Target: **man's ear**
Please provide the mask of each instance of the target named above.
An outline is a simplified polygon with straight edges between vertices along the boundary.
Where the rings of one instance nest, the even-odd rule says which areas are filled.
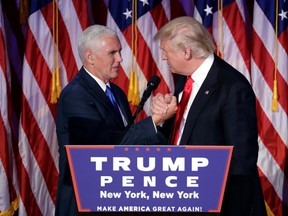
[[[87,63],[88,62],[91,64],[93,64],[95,59],[94,55],[92,51],[88,49],[86,49],[84,53],[84,55]]]
[[[184,56],[185,60],[190,60],[192,57],[192,50],[189,48],[184,48]]]

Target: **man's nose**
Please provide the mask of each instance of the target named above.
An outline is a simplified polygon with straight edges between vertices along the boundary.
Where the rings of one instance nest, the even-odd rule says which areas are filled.
[[[167,56],[163,51],[161,56],[162,60],[167,60]]]
[[[123,60],[123,59],[120,53],[118,53],[117,55],[116,53],[115,60],[118,62],[122,62]]]

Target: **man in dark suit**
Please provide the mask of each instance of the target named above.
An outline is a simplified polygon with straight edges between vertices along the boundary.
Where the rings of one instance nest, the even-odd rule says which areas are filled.
[[[160,40],[160,47],[162,51],[162,59],[167,61],[172,73],[178,74],[177,83],[175,89],[175,96],[180,104],[175,118],[166,121],[161,129],[170,137],[170,143],[176,145],[225,145],[234,146],[232,159],[222,207],[220,215],[231,216],[266,215],[264,201],[257,168],[258,146],[257,120],[256,117],[256,99],[251,85],[243,75],[227,63],[214,54],[215,48],[211,35],[201,24],[191,17],[180,17],[171,21],[161,28],[155,36],[155,40]],[[159,94],[153,99],[152,108],[152,112],[160,114],[167,105],[167,98],[174,98],[168,95]]]
[[[55,216],[74,216],[78,214],[69,167],[65,150],[65,145],[87,145],[96,144],[107,145],[118,144],[126,125],[131,121],[132,116],[126,96],[122,90],[116,85],[108,81],[117,77],[119,68],[122,61],[121,52],[121,44],[115,32],[105,26],[97,25],[93,25],[84,30],[79,39],[78,50],[83,66],[78,73],[72,80],[63,90],[60,97],[57,111],[56,126],[60,154],[59,163],[59,175]],[[171,117],[177,110],[176,99],[173,104],[165,115],[154,115],[132,125],[122,140],[120,144],[153,144],[158,143],[156,126],[166,118]]]

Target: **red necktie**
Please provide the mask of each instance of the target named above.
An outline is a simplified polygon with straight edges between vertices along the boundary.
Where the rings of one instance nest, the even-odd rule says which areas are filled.
[[[183,118],[183,115],[190,97],[192,90],[192,85],[194,81],[191,77],[188,77],[185,84],[180,103],[178,106],[178,108],[175,121],[174,123],[173,136],[172,134],[171,144],[177,145],[177,142],[180,130],[180,125]]]

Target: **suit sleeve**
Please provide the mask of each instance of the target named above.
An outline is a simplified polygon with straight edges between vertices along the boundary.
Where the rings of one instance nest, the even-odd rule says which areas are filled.
[[[150,144],[150,145],[159,143],[159,141],[155,127],[153,122],[152,117],[147,117],[139,122],[131,125],[131,126],[123,138],[120,143],[120,145],[146,145]]]

